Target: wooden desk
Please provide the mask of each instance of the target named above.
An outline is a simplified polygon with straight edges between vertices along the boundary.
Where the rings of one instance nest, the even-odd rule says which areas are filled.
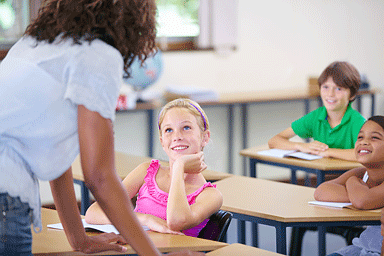
[[[115,165],[117,173],[123,180],[128,174],[128,173],[134,169],[140,164],[144,162],[150,162],[152,158],[148,157],[138,156],[131,155],[120,152],[115,152]],[[81,168],[80,157],[78,156],[72,165],[72,170],[74,181],[77,185],[78,183],[81,187],[81,214],[85,215],[86,211],[90,205],[90,193],[87,187],[85,186],[83,173]],[[207,181],[215,181],[223,179],[232,176],[232,174],[224,173],[210,170],[206,170],[202,172],[202,173]],[[168,165],[168,162],[164,161],[159,161],[163,165]]]
[[[277,253],[264,250],[254,247],[241,244],[235,243],[210,252],[205,255],[210,256],[240,256],[238,255],[245,256],[256,256],[254,255],[263,256],[276,256],[283,255]]]
[[[313,196],[315,188],[296,185],[273,181],[241,176],[233,176],[214,183],[223,195],[223,204],[221,209],[232,212],[235,218],[242,221],[249,221],[253,222],[253,245],[257,248],[257,223],[276,227],[276,243],[277,253],[286,254],[286,227],[318,227],[319,233],[319,255],[325,255],[325,230],[327,226],[353,226],[380,225],[380,221],[381,211],[358,211],[347,209],[341,209],[311,205],[307,202],[315,200]],[[245,229],[238,229],[238,237],[241,243],[245,243]]]
[[[243,149],[247,148],[248,134],[248,125],[247,121],[248,113],[248,106],[251,104],[261,104],[277,102],[281,102],[300,101],[304,103],[304,115],[310,112],[310,100],[317,100],[319,108],[322,104],[321,98],[317,95],[313,95],[304,89],[299,90],[281,90],[245,92],[225,93],[219,94],[219,101],[207,102],[198,102],[202,106],[227,106],[228,120],[228,173],[232,173],[233,169],[233,152],[234,144],[233,140],[234,136],[234,126],[233,122],[234,118],[234,105],[240,105],[240,127],[242,127],[242,147]],[[362,108],[361,100],[363,96],[371,96],[371,116],[374,116],[375,104],[375,95],[379,93],[380,89],[373,88],[369,90],[359,91],[356,98],[357,110],[361,113]],[[244,158],[243,163],[243,175],[246,176],[246,163]]]
[[[292,183],[296,184],[296,171],[299,170],[309,173],[313,173],[317,175],[317,185],[321,184],[325,179],[325,174],[341,173],[354,168],[362,166],[359,162],[347,161],[338,159],[330,158],[323,158],[315,160],[306,160],[294,158],[281,158],[261,155],[257,152],[269,149],[268,145],[263,145],[245,149],[240,151],[240,155],[250,158],[250,177],[257,177],[256,166],[259,163],[283,167],[291,169]]]
[[[88,255],[82,253],[73,251],[67,240],[64,231],[55,229],[47,228],[47,224],[52,224],[60,222],[57,212],[53,210],[42,208],[42,214],[43,230],[39,233],[33,233],[32,251],[34,255]],[[194,251],[209,251],[221,248],[227,245],[226,243],[219,242],[203,239],[186,236],[166,234],[148,231],[149,236],[157,248],[162,252],[167,252],[178,251],[184,249],[188,249]],[[115,255],[120,253],[109,251],[96,254],[91,255]],[[123,254],[136,254],[134,250],[127,244],[128,251]]]

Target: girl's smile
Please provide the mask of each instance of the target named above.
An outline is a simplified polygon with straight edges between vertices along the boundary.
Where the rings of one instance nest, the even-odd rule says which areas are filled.
[[[171,150],[177,151],[184,150],[188,148],[188,146],[176,146],[170,149],[173,149]]]

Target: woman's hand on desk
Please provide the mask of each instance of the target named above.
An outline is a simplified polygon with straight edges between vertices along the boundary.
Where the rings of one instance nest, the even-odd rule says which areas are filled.
[[[123,252],[127,251],[127,248],[118,244],[125,244],[127,243],[123,237],[114,233],[102,233],[102,234],[94,236],[88,236],[88,238],[82,245],[78,250],[79,251],[85,253],[95,253],[113,250],[111,251]]]

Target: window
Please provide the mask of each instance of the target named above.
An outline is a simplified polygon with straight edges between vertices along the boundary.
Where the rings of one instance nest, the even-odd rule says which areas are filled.
[[[197,37],[199,34],[199,23],[198,16],[199,4],[199,0],[157,0],[158,17],[157,18],[158,25],[157,30],[157,37]]]
[[[0,61],[4,58],[7,53],[9,48],[22,36],[31,19],[35,17],[40,6],[41,0],[0,0]]]
[[[158,10],[157,23],[158,21],[157,34],[158,44],[161,50],[167,50],[220,49],[233,49],[236,47],[237,31],[237,0],[228,0],[224,1],[220,0],[156,0]]]
[[[197,49],[196,44],[196,40],[200,33],[199,18],[199,4],[200,0],[156,0],[158,13],[157,14],[157,39],[159,48],[164,51],[171,50],[186,50]]]
[[[157,22],[158,20],[158,29],[157,39],[159,48],[164,51],[188,50],[221,49],[231,50],[236,48],[237,30],[237,0],[156,0],[158,11]],[[0,60],[4,58],[8,50],[11,46],[23,33],[26,27],[36,16],[42,0],[0,0]]]
[[[0,0],[0,43],[4,48],[8,48],[20,38],[24,32],[26,28],[29,23],[30,16],[29,15],[29,2],[25,0]]]

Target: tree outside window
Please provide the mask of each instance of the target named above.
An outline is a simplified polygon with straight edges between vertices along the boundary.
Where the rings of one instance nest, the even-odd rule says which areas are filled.
[[[199,16],[198,18],[199,10],[199,0],[156,0],[157,7],[158,11],[157,16],[157,35],[159,46],[162,50],[187,50],[196,49],[196,38],[200,35]]]
[[[29,15],[29,1],[25,0],[0,0],[0,43],[3,47],[15,43],[23,34],[26,28],[29,23],[30,16]]]
[[[199,35],[199,21],[198,16],[199,0],[157,0],[158,15],[157,19],[158,25],[157,30],[157,37],[195,37]]]

